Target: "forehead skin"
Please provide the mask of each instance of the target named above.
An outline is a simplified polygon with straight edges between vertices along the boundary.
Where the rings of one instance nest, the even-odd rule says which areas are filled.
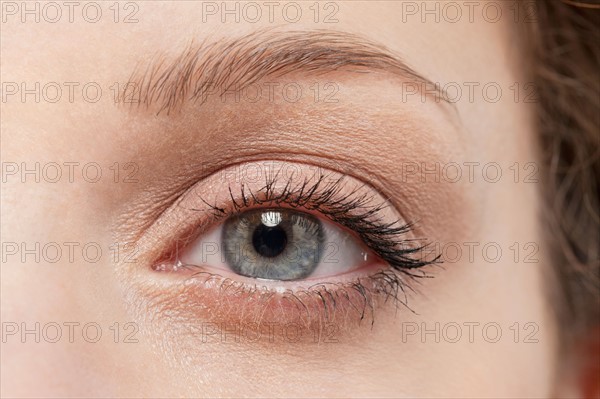
[[[480,181],[449,190],[462,198],[458,201],[412,187],[405,202],[419,211],[427,232],[444,242],[499,242],[506,254],[499,263],[455,263],[419,289],[425,294],[412,302],[419,315],[402,312],[399,320],[384,322],[349,348],[340,345],[297,353],[259,351],[240,345],[213,346],[200,353],[185,346],[163,341],[151,331],[140,331],[137,344],[115,344],[105,340],[95,344],[79,340],[54,344],[11,341],[2,344],[2,394],[6,396],[38,396],[49,392],[58,396],[227,396],[409,396],[541,397],[549,395],[553,370],[553,330],[543,291],[543,258],[536,264],[515,264],[508,246],[515,243],[537,242],[537,185],[516,184],[507,178],[494,185]],[[416,162],[421,155],[433,163],[441,151],[447,155],[441,162],[498,162],[508,174],[510,164],[536,161],[528,105],[514,99],[510,86],[523,80],[519,67],[519,51],[512,37],[517,27],[508,16],[493,24],[479,17],[483,4],[475,10],[475,22],[422,22],[419,14],[401,21],[407,2],[337,2],[334,24],[321,21],[332,9],[320,8],[319,23],[314,23],[314,14],[290,25],[275,10],[275,21],[221,23],[220,15],[206,17],[199,2],[137,2],[136,24],[114,23],[107,5],[102,10],[110,16],[93,25],[76,17],[74,23],[24,23],[9,19],[2,27],[1,82],[60,82],[99,83],[104,92],[97,104],[81,101],[81,90],[76,88],[74,101],[46,102],[2,100],[2,162],[95,162],[106,166],[136,162],[144,181],[166,181],[179,171],[177,142],[199,151],[210,147],[213,154],[237,142],[199,135],[189,138],[184,130],[211,116],[207,113],[196,117],[186,112],[159,136],[147,113],[135,114],[113,101],[113,83],[126,81],[135,70],[161,56],[175,57],[193,43],[243,36],[263,28],[285,30],[328,29],[356,34],[385,46],[432,82],[455,82],[463,88],[463,98],[455,104],[460,122],[414,101],[399,105],[396,122],[381,121],[385,134],[370,140],[349,139],[347,148],[366,154],[365,167],[377,175],[396,170],[393,162],[404,157],[402,148],[410,148]],[[96,264],[73,264],[64,259],[54,264],[25,262],[13,257],[2,264],[2,320],[31,323],[98,322],[106,335],[114,333],[108,326],[133,320],[123,287],[111,261],[104,258]],[[49,184],[11,180],[2,185],[2,242],[99,242],[106,248],[114,241],[114,223],[141,194],[139,185],[82,182]],[[532,322],[539,327],[537,344],[517,346],[510,338],[494,345],[478,340],[471,344],[409,344],[400,341],[401,322],[499,322],[505,335],[513,334],[511,324]],[[329,75],[324,81],[339,81],[340,101],[327,112],[351,138],[348,126],[357,122],[343,110],[387,117],[395,112],[390,104],[401,93],[380,73],[353,79],[342,73]],[[289,116],[287,146],[299,154],[313,144],[300,138],[312,122],[288,106],[280,112]],[[467,83],[497,83],[505,93],[498,102],[483,101],[480,88],[469,101]],[[318,142],[326,157],[351,158],[333,144],[343,137]],[[394,129],[400,125],[408,132],[398,132],[397,141],[406,145],[381,145],[396,140]],[[251,123],[252,104],[240,111]],[[215,105],[215,120],[227,112]],[[248,145],[242,133],[232,139]],[[131,10],[121,9],[120,19]],[[353,148],[351,142],[367,143]]]

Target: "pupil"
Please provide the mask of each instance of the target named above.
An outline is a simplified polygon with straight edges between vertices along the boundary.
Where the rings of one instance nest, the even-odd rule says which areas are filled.
[[[257,253],[264,257],[272,258],[277,256],[283,252],[287,243],[287,235],[284,229],[278,226],[271,227],[261,224],[253,231],[252,243]]]

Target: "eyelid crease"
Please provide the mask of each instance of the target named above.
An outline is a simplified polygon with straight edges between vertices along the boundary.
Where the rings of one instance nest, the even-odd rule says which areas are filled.
[[[265,163],[273,164],[277,163],[298,165],[314,169],[326,168],[338,174],[345,174],[347,169],[361,171],[359,166],[347,166],[337,171],[340,164],[345,165],[344,161],[329,165],[332,161],[318,157],[314,163],[307,163],[300,160],[291,162],[280,157],[260,158],[253,157],[247,160],[242,159],[237,162],[228,163],[226,167],[217,164],[213,165],[201,164],[200,173],[195,169],[173,176],[162,182],[152,180],[152,185],[160,187],[160,191],[148,189],[144,189],[136,200],[118,216],[112,228],[115,242],[130,243],[138,245],[145,240],[143,238],[151,233],[157,221],[165,218],[177,208],[185,196],[197,186],[199,182],[218,174],[226,174],[229,170],[251,164],[259,165]],[[141,248],[153,253],[152,248],[142,245]],[[364,185],[372,187],[372,185],[360,180]],[[378,181],[377,177],[373,174],[372,181]]]

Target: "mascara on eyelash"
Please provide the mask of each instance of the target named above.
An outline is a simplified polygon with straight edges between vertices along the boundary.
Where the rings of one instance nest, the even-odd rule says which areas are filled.
[[[242,182],[239,189],[239,196],[235,195],[231,185],[228,186],[230,205],[223,207],[210,203],[200,196],[200,200],[208,206],[215,219],[228,218],[239,214],[248,209],[264,206],[284,206],[318,213],[354,232],[364,243],[369,248],[392,268],[411,277],[430,277],[421,270],[415,271],[425,266],[441,263],[441,254],[434,254],[427,259],[427,244],[415,245],[423,240],[404,238],[412,231],[413,223],[403,223],[398,219],[390,223],[382,222],[381,212],[389,206],[386,202],[376,202],[373,194],[362,192],[366,185],[356,187],[349,193],[344,193],[345,185],[345,175],[331,180],[328,174],[321,172],[311,178],[305,178],[300,182],[294,183],[294,175],[286,177],[276,172],[266,176],[264,184],[254,191]],[[285,183],[280,193],[274,188]]]

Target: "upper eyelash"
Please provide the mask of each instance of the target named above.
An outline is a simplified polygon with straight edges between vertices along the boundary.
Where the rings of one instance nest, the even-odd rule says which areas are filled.
[[[386,203],[375,203],[374,195],[359,192],[363,186],[357,187],[348,194],[340,194],[344,187],[344,176],[329,181],[327,173],[319,172],[317,179],[307,177],[300,183],[294,184],[294,174],[288,177],[283,190],[278,194],[272,189],[283,178],[278,171],[265,176],[265,185],[254,191],[240,183],[240,194],[237,201],[230,184],[229,191],[232,206],[230,210],[209,203],[200,196],[200,200],[210,208],[215,219],[225,218],[241,212],[246,208],[267,204],[284,205],[294,208],[301,208],[311,211],[316,211],[333,221],[349,229],[358,235],[367,247],[371,249],[395,270],[412,278],[431,277],[420,270],[418,274],[413,271],[425,266],[441,263],[441,253],[429,259],[414,256],[426,253],[427,244],[414,246],[407,245],[422,240],[401,238],[412,230],[413,223],[402,224],[399,220],[389,223],[383,222],[379,216],[380,212],[388,206]]]

